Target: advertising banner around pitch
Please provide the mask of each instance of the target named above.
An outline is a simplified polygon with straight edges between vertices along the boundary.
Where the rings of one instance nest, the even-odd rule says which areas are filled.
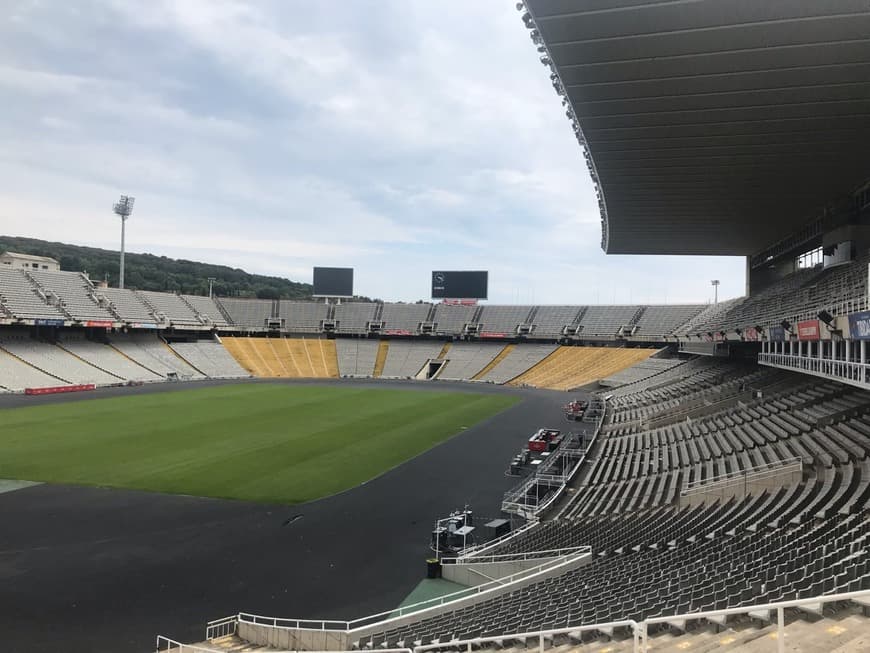
[[[820,325],[819,320],[805,320],[797,323],[797,327],[798,339],[802,341],[816,341],[820,339]]]
[[[786,340],[785,335],[785,329],[781,326],[773,326],[769,328],[769,337],[771,341],[781,342]]]
[[[864,311],[848,315],[849,324],[850,338],[858,340],[870,340],[870,311]]]
[[[751,342],[760,341],[761,337],[758,330],[754,327],[747,327],[743,332],[743,339],[746,341],[753,341]]]

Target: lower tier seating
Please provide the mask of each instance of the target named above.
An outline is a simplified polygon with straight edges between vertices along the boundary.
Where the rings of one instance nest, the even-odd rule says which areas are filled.
[[[611,375],[619,371],[651,356],[657,350],[651,349],[640,349],[597,347],[560,347],[535,367],[510,381],[511,385],[526,385],[561,390],[569,390]]]
[[[333,378],[339,375],[335,341],[315,338],[223,337],[222,341],[227,350],[250,373],[260,377],[299,378]]]

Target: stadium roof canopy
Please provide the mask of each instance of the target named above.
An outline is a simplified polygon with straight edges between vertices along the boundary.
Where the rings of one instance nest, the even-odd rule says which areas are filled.
[[[608,253],[751,255],[820,215],[828,203],[849,194],[870,177],[870,1],[854,0],[524,0],[530,16],[524,17],[545,63],[554,67],[553,83],[568,99],[575,113],[602,196],[603,247]]]

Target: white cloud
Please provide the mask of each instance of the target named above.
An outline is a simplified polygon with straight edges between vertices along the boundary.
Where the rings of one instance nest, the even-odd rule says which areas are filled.
[[[371,296],[410,300],[424,298],[432,268],[490,268],[493,302],[702,301],[711,293],[704,278],[722,278],[722,295],[742,294],[743,262],[737,259],[606,257],[600,252],[600,223],[594,191],[562,107],[511,3],[493,0],[461,4],[461,15],[426,0],[382,0],[356,3],[219,0],[152,1],[83,0],[81,5],[18,1],[10,9],[14,20],[0,26],[0,232],[110,247],[117,241],[117,222],[108,207],[119,192],[135,194],[138,203],[128,233],[129,249],[217,262],[307,281],[314,264],[347,264],[356,267],[357,291]]]

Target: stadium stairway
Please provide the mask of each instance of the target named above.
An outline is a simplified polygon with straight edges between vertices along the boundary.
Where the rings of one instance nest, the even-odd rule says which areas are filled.
[[[373,374],[374,378],[379,378],[382,374],[389,350],[389,341],[383,340],[379,342]]]
[[[279,649],[268,646],[253,644],[242,639],[235,635],[228,635],[222,637],[202,642],[189,646],[183,645],[171,648],[160,649],[159,653],[204,653],[213,651],[216,653],[290,653],[284,649]]]
[[[498,365],[516,348],[516,344],[508,344],[482,369],[473,378],[473,380],[478,380],[482,378]]]

